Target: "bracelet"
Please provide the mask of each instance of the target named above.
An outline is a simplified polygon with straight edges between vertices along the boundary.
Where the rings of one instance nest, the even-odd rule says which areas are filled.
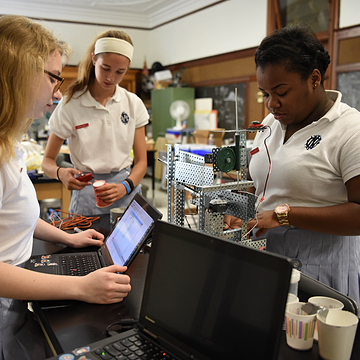
[[[128,195],[129,194],[130,194],[131,191],[129,185],[124,181],[122,181],[121,184],[123,184],[125,187]]]
[[[125,179],[125,181],[127,181],[130,186],[131,192],[134,190],[134,185],[133,181],[129,178]]]
[[[57,173],[56,171],[58,181],[62,182],[61,181],[59,177],[59,169],[63,167],[61,166],[60,165],[57,169]]]

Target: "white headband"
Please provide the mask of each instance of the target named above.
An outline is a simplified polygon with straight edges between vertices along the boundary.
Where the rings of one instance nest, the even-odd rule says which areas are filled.
[[[107,37],[105,38],[101,38],[96,41],[95,46],[94,54],[96,55],[100,53],[116,53],[122,55],[126,57],[130,60],[130,63],[132,61],[133,51],[134,49],[132,45],[128,42],[124,40],[116,38],[111,37]]]

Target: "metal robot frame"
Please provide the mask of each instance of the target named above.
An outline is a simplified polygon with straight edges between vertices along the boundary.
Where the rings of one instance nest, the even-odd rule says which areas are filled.
[[[266,247],[266,240],[253,241],[246,239],[248,220],[255,217],[256,209],[256,196],[245,191],[247,188],[253,185],[253,181],[247,181],[247,162],[246,131],[262,130],[257,128],[237,130],[235,135],[236,145],[232,147],[213,148],[209,158],[180,150],[180,145],[167,145],[167,176],[167,199],[168,221],[184,227],[186,191],[190,193],[192,198],[190,202],[197,206],[197,213],[198,217],[197,230],[206,233],[260,249]],[[237,173],[237,180],[233,182],[214,184],[215,174],[223,168],[236,169]],[[242,220],[242,228],[224,231],[224,214],[232,215]],[[174,200],[174,213],[172,217],[172,192]],[[205,166],[210,162],[213,166]]]

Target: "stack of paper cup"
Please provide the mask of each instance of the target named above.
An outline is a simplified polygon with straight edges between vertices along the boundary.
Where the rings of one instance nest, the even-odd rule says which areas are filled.
[[[312,348],[314,338],[313,338],[315,327],[316,318],[316,314],[310,315],[306,314],[302,309],[302,306],[306,303],[302,302],[295,302],[287,304],[286,309],[285,315],[286,329],[286,339],[288,346],[298,350],[308,350]]]
[[[291,280],[290,284],[289,293],[291,293],[297,296],[298,294],[298,283],[300,279],[300,271],[293,269],[292,272]]]
[[[299,298],[294,294],[292,293],[288,293],[287,304],[294,302],[299,302]]]
[[[341,301],[329,297],[319,296],[315,296],[308,299],[308,302],[318,306],[321,306],[328,309],[341,310],[343,309],[344,305]],[[316,324],[314,336],[314,340],[318,341],[318,321]]]
[[[286,306],[291,303],[295,302],[299,302],[299,298],[295,295],[291,293],[288,293],[287,303]],[[283,329],[284,330],[286,330],[286,327],[285,320],[284,318]]]
[[[347,311],[329,310],[329,312],[325,318],[322,317],[320,311],[317,315],[319,338],[318,343],[319,349],[319,353],[322,359],[329,360],[350,360],[358,323],[358,317],[354,314]]]

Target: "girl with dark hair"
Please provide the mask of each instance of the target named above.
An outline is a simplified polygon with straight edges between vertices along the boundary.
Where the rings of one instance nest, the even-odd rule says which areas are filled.
[[[259,200],[257,218],[248,222],[250,227],[256,226],[256,237],[267,238],[267,250],[292,258],[304,273],[360,302],[360,160],[360,112],[341,102],[341,92],[324,90],[325,73],[330,62],[329,54],[308,28],[300,26],[284,28],[265,38],[257,49],[255,57],[258,86],[263,95],[266,107],[270,113],[262,122],[268,128],[256,135],[249,167],[249,174],[254,183],[253,191]],[[226,222],[234,226],[234,219],[227,218]]]

